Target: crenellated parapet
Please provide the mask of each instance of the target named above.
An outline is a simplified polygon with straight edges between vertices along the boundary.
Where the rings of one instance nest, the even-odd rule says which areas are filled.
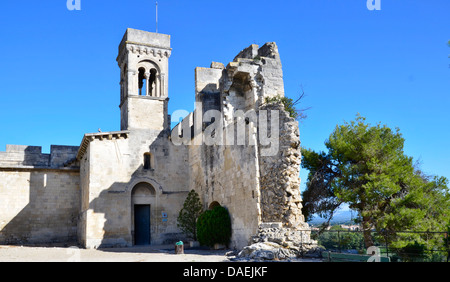
[[[77,146],[67,146],[51,145],[50,154],[42,153],[42,147],[38,146],[8,145],[6,145],[6,151],[0,153],[0,169],[50,169],[73,170],[79,170],[79,164],[76,159],[76,157],[79,147]]]

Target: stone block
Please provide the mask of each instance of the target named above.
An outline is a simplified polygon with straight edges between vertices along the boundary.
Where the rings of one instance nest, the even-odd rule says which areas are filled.
[[[212,62],[210,66],[210,68],[223,70],[224,68],[225,70],[225,67],[223,63],[217,62]]]

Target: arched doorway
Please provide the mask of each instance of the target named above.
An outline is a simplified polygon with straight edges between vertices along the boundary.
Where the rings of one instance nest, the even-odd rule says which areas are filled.
[[[132,230],[134,245],[149,245],[151,242],[151,214],[152,206],[156,205],[156,193],[154,187],[150,184],[145,182],[141,182],[134,186],[131,195],[132,219],[133,224],[132,226]]]
[[[216,201],[215,201],[211,203],[208,208],[209,210],[213,210],[215,207],[220,206],[222,206]]]

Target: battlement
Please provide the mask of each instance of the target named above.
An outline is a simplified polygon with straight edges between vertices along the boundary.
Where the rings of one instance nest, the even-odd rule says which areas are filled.
[[[6,152],[0,152],[0,168],[42,168],[57,169],[61,168],[68,169],[77,169],[78,165],[76,161],[76,157],[79,147],[77,146],[67,146],[51,145],[50,155],[42,153],[42,147],[38,146],[10,145],[6,145]]]

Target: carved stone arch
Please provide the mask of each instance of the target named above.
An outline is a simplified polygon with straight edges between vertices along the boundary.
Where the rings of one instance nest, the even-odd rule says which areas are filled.
[[[155,68],[158,72],[159,74],[161,71],[161,66],[155,61],[148,59],[144,59],[140,61],[139,61],[137,65],[138,68],[142,66],[142,67],[146,68],[146,71],[148,71],[152,68]]]
[[[147,182],[141,182],[137,184],[132,188],[131,196],[147,197],[155,197],[156,195],[156,191],[154,187],[150,184]]]
[[[142,69],[146,71],[144,75],[146,82],[146,87],[145,91],[139,91],[146,94],[143,96],[161,97],[162,90],[161,87],[162,83],[161,82],[161,69],[160,65],[156,62],[148,59],[145,59],[140,61],[137,65],[137,70]],[[139,81],[140,88],[145,84],[141,82],[142,78],[141,74]]]
[[[163,189],[161,185],[155,180],[151,178],[145,177],[140,177],[132,179],[127,186],[126,191],[126,193],[130,194],[130,196],[131,196],[133,189],[137,184],[142,183],[147,183],[153,186],[155,192],[155,196],[158,197],[163,194]]]

